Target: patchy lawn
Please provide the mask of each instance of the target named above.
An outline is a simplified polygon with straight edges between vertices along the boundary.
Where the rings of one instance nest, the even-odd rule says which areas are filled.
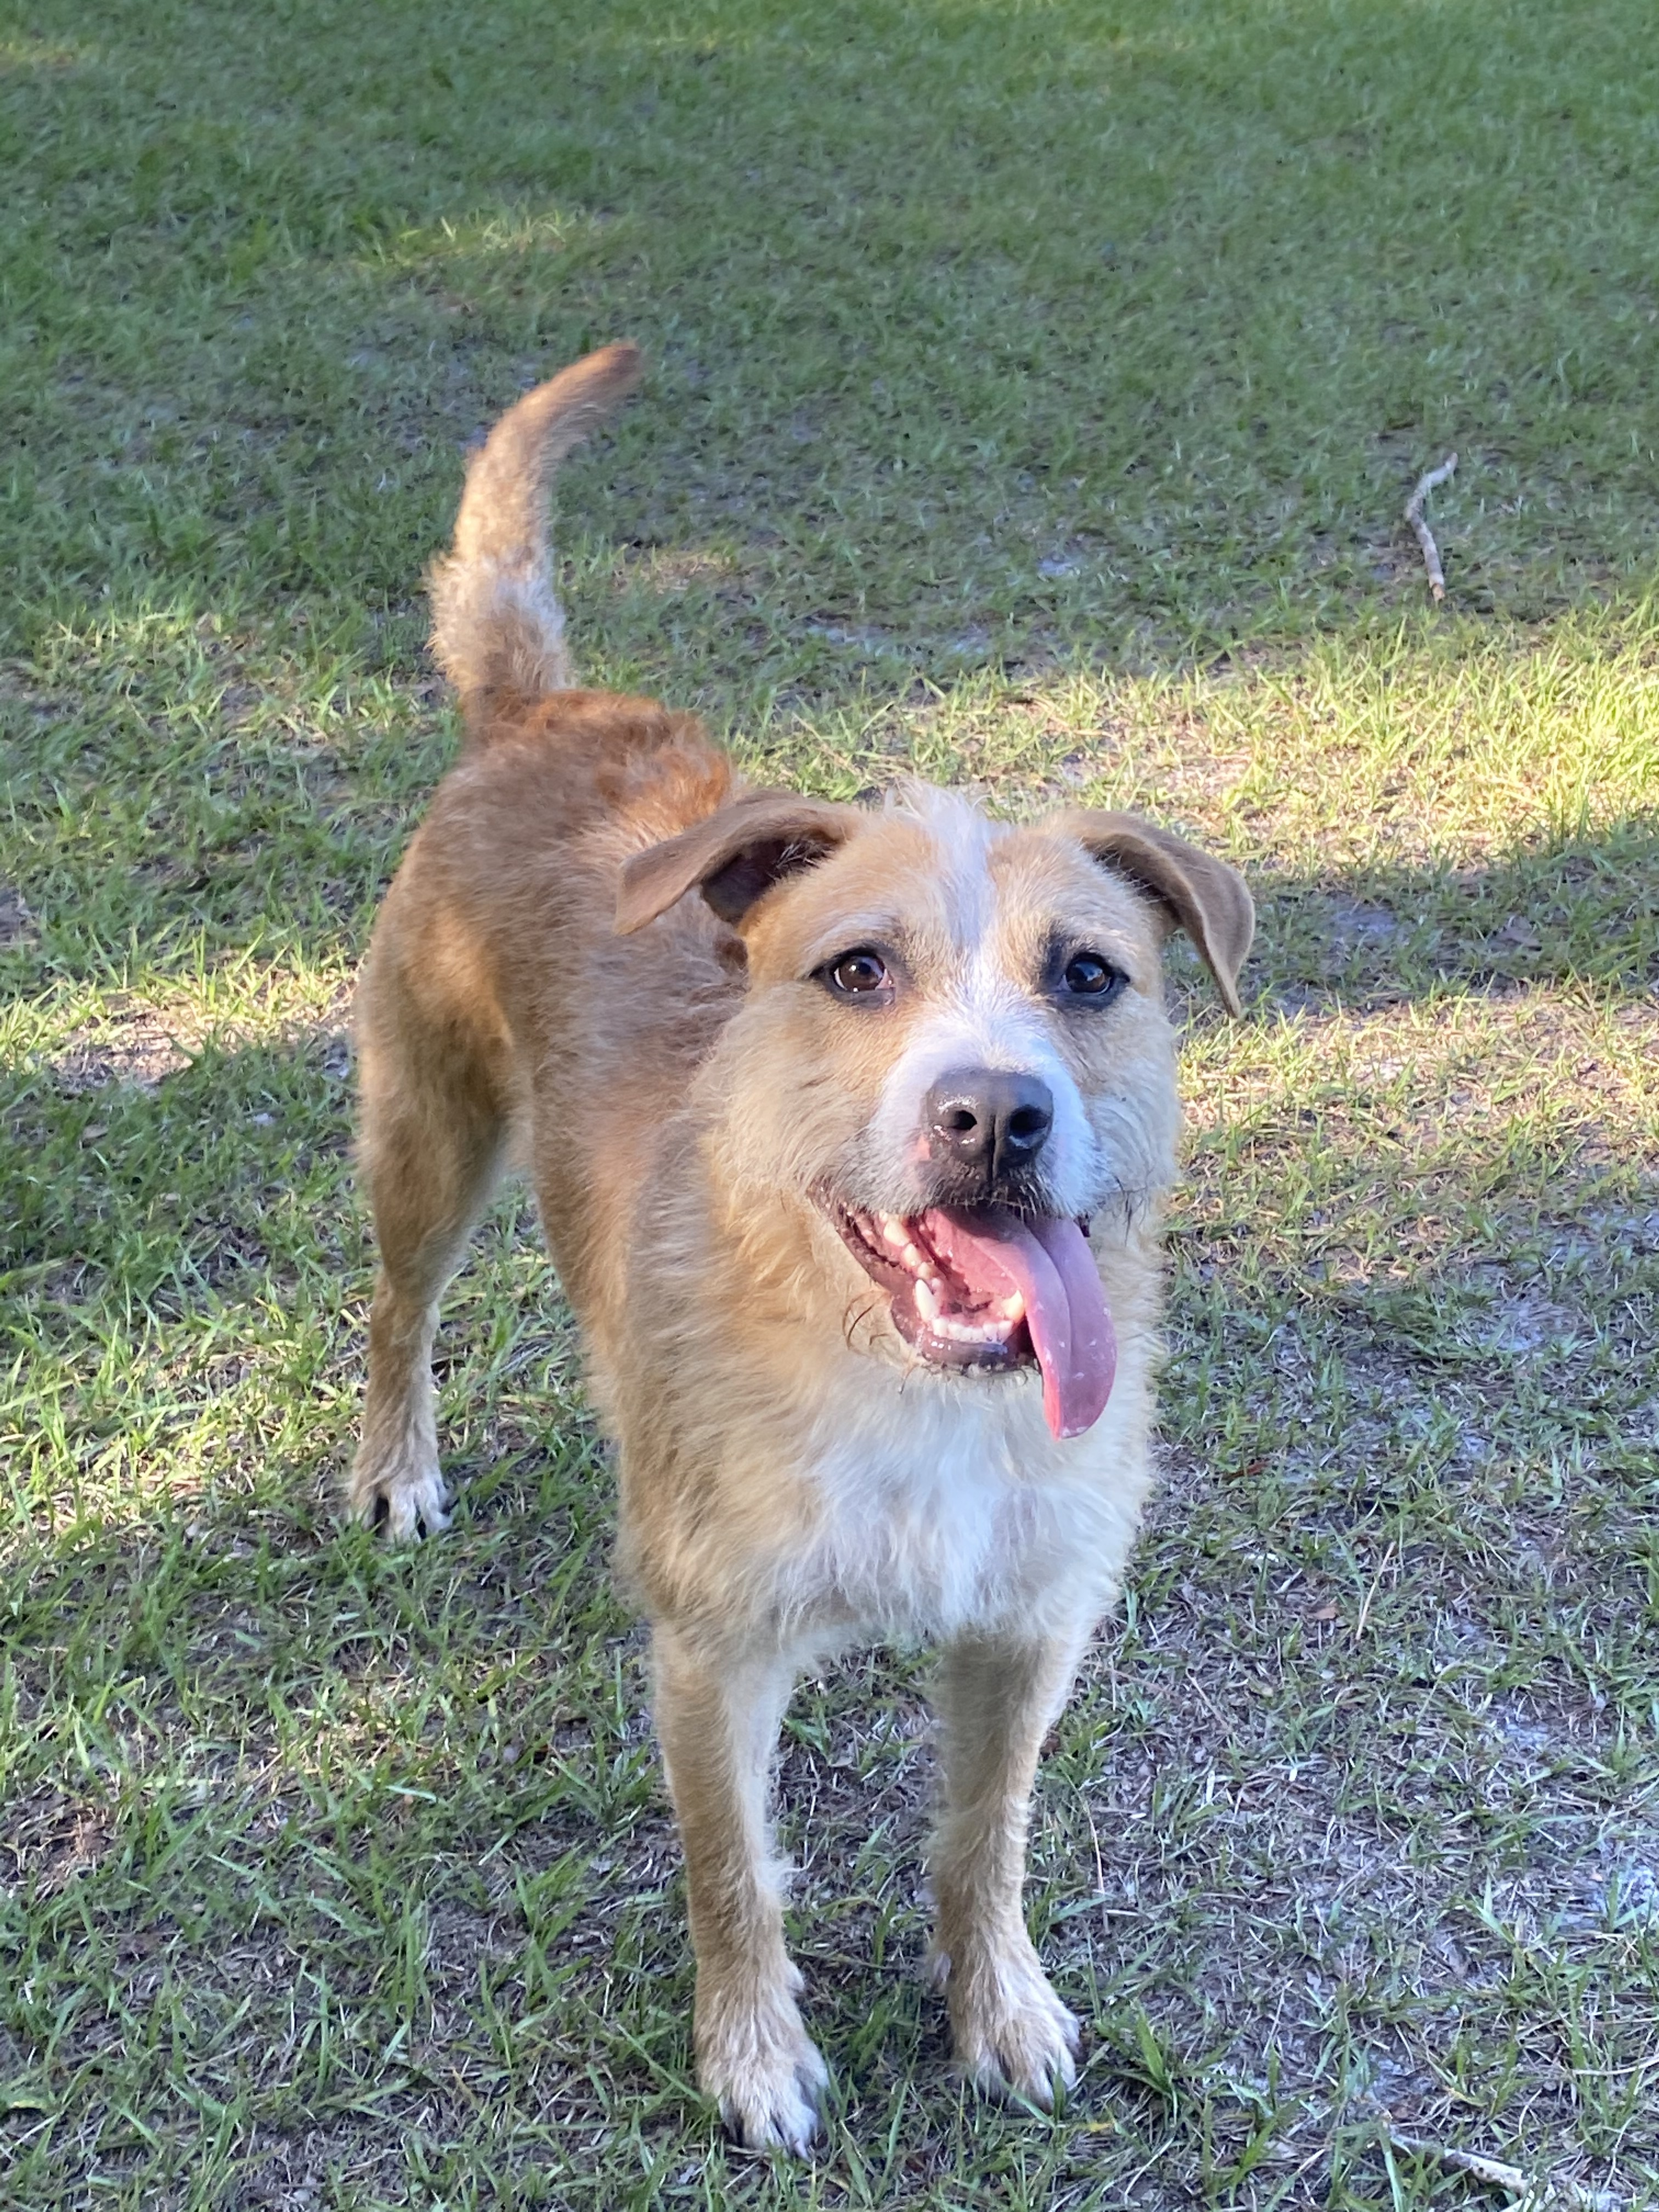
[[[1437,2144],[1571,2178],[1621,2207],[1659,2203],[1659,49],[1647,0],[1085,0],[433,8],[423,0],[44,0],[0,16],[3,809],[0,819],[0,2197],[20,2210],[484,2206],[1387,2207],[1481,2200]],[[352,1437],[370,1259],[350,1174],[349,977],[376,900],[453,738],[423,647],[419,574],[450,526],[466,442],[533,376],[617,335],[649,349],[646,394],[562,482],[560,533],[576,640],[591,675],[697,704],[766,773],[847,796],[914,765],[1015,812],[1072,796],[1158,811],[1246,866],[1263,916],[1247,1019],[1226,1024],[1178,957],[1192,1141],[1175,1228],[1164,1491],[1121,1619],[1103,1632],[1044,1771],[1030,1901],[1046,1957],[1090,2033],[1080,2089],[1056,2118],[983,2107],[951,2079],[939,2002],[925,1990],[926,1655],[873,1655],[802,1687],[781,1775],[811,2023],[836,2073],[830,2145],[799,2171],[735,2156],[689,2085],[690,1970],[677,1854],[648,1738],[639,1634],[607,1583],[611,1501],[565,1316],[520,1195],[503,1201],[451,1297],[441,1346],[447,1462],[465,1484],[455,1532],[412,1554],[337,1530],[327,1499]],[[1461,468],[1432,503],[1451,599],[1433,615],[1401,508],[1418,471],[1455,447]]]

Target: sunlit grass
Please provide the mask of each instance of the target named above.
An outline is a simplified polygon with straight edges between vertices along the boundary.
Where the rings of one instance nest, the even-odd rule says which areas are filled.
[[[1423,5],[1148,0],[1100,9],[719,0],[590,9],[51,5],[0,41],[0,122],[15,185],[0,248],[0,539],[9,586],[0,614],[0,2197],[21,2208],[471,2206],[1386,2207],[1468,2199],[1470,2184],[1390,2133],[1578,2174],[1632,2207],[1659,2198],[1659,646],[1656,528],[1659,48],[1634,0]],[[848,797],[919,771],[1018,815],[1060,802],[1146,806],[1245,866],[1261,908],[1246,1019],[1229,1024],[1178,948],[1190,1174],[1175,1208],[1164,1493],[1127,1595],[1050,1747],[1033,1851],[1032,1924],[1091,2040],[1078,2096],[1054,2119],[987,2108],[951,2081],[939,2005],[925,1986],[926,1658],[878,1653],[802,1686],[781,1787],[811,2015],[836,2074],[828,2150],[799,2174],[733,2157],[690,2086],[690,1970],[676,1850],[650,1744],[640,1635],[606,1577],[611,1504],[571,1330],[522,1193],[503,1197],[447,1303],[438,1367],[458,1528],[413,1556],[337,1528],[330,1488],[351,1446],[372,1254],[350,1172],[349,980],[376,902],[455,736],[423,650],[420,574],[450,526],[465,443],[535,374],[622,334],[651,356],[644,395],[561,485],[558,540],[586,671],[702,708],[756,771]],[[1399,512],[1418,470],[1455,445],[1461,468],[1434,503],[1452,599],[1433,614]]]

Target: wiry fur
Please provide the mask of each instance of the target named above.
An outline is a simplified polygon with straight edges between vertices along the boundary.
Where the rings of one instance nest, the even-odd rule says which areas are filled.
[[[549,688],[565,671],[538,505],[550,458],[635,375],[632,353],[612,348],[529,396],[500,424],[470,477],[455,548],[434,584],[436,649],[461,688],[471,744],[441,789],[386,899],[361,982],[362,1153],[380,1248],[362,1439],[349,1484],[350,1508],[404,1536],[445,1525],[428,1360],[439,1293],[508,1156],[527,1161],[564,1289],[582,1324],[595,1400],[620,1462],[622,1571],[652,1620],[657,1723],[687,1859],[700,2077],[748,2142],[805,2147],[825,2070],[803,2027],[783,1937],[765,1802],[777,1729],[799,1668],[860,1637],[939,1638],[944,1802],[933,1856],[939,1955],[959,2057],[977,2081],[1042,2101],[1074,2074],[1075,2023],[1044,1979],[1020,1912],[1025,1828],[1036,1755],[1094,1625],[1115,1593],[1146,1487],[1159,1296],[1158,1211],[1173,1172],[1178,1115],[1158,954],[1178,917],[1231,994],[1249,940],[1249,896],[1231,872],[1147,823],[1085,815],[1018,830],[987,821],[959,798],[914,788],[873,811],[743,789],[695,722],[644,701]],[[933,1204],[920,1102],[940,1067],[966,1054],[975,1066],[1040,1073],[1057,1103],[1038,1211],[1086,1216],[1118,1336],[1117,1381],[1103,1414],[1081,1436],[1055,1440],[1032,1370],[970,1375],[919,1361],[830,1219],[824,1196],[907,1216]],[[1056,932],[1102,950],[1128,980],[1107,1013],[1060,1011],[1043,977]],[[816,979],[828,959],[872,939],[892,945],[906,987],[880,1013],[848,1013]]]
[[[431,650],[464,700],[495,690],[512,690],[532,696],[570,687],[575,680],[565,642],[563,614],[553,588],[545,514],[546,486],[559,462],[613,410],[640,379],[641,356],[632,345],[616,344],[592,354],[526,396],[499,422],[483,448],[471,459],[451,554],[434,565],[428,581],[434,616]]]

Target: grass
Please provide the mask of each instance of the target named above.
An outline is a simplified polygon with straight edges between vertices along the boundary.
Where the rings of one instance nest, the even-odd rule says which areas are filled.
[[[1469,2179],[1389,2139],[1425,2138],[1659,2203],[1659,563],[1653,483],[1659,445],[1659,52],[1644,0],[1057,0],[1047,5],[689,0],[680,8],[44,0],[0,13],[4,802],[0,848],[0,2196],[17,2208],[794,2206],[1389,2208],[1478,2201]],[[1076,793],[1177,820],[1247,866],[1263,910],[1248,1018],[1226,1024],[1178,960],[1192,1134],[1176,1217],[1163,1504],[1045,1768],[1030,1893],[1034,1926],[1091,2039],[1080,2089],[1055,2118],[983,2108],[951,2080],[939,2004],[921,1986],[926,1658],[881,1653],[802,1687],[781,1778],[811,2018],[836,2074],[829,2149],[798,2172],[736,2157],[689,2086],[689,1973],[677,1856],[649,1744],[638,1633],[607,1584],[610,1493],[556,1291],[516,1195],[492,1218],[442,1333],[444,1431],[465,1505],[444,1543],[396,1556],[333,1523],[328,1486],[350,1446],[369,1256],[349,1170],[349,980],[376,901],[453,736],[422,651],[418,575],[452,520],[464,444],[536,373],[619,334],[652,354],[646,398],[561,488],[572,627],[592,675],[699,705],[766,774],[848,794],[913,764],[1016,811]],[[1452,600],[1432,616],[1399,510],[1417,471],[1455,445],[1461,470],[1434,504]]]

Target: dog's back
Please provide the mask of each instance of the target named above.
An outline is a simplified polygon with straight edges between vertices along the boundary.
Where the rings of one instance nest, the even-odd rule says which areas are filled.
[[[433,653],[458,688],[465,731],[463,754],[439,789],[386,900],[359,984],[357,1024],[364,1101],[362,1152],[377,1214],[398,1214],[401,1184],[431,1174],[434,1135],[462,1120],[466,1141],[449,1172],[459,1202],[493,1174],[515,1131],[541,1151],[562,1148],[572,1173],[538,1180],[549,1237],[568,1292],[580,1310],[610,1277],[589,1265],[593,1228],[615,1212],[594,1197],[639,1178],[641,1132],[659,1125],[662,1099],[679,1096],[734,994],[717,921],[701,902],[687,902],[645,946],[611,930],[617,879],[626,860],[714,813],[732,793],[731,764],[694,717],[639,697],[576,688],[550,568],[544,497],[552,466],[633,388],[640,369],[635,349],[608,347],[530,393],[502,418],[471,465],[452,550],[432,571]],[[684,1017],[665,1026],[665,1000]]]

